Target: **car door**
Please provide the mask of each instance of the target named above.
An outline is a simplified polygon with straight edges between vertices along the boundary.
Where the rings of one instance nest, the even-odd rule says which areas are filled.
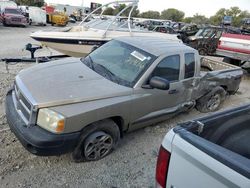
[[[200,72],[200,67],[196,65],[200,65],[198,64],[200,63],[196,62],[200,60],[198,58],[197,60],[198,54],[195,54],[195,52],[187,52],[183,54],[183,62],[184,60],[183,66],[181,69],[183,70],[183,74],[181,75],[180,82],[181,86],[183,90],[183,96],[180,100],[181,103],[184,103],[189,101],[193,101],[196,97],[197,93],[199,93],[198,89],[199,89],[200,77],[198,73]]]
[[[184,89],[181,87],[182,83],[180,82],[181,70],[182,65],[181,64],[181,54],[174,54],[166,57],[161,60],[150,73],[147,79],[145,79],[145,84],[141,87],[135,90],[134,98],[132,102],[131,114],[132,124],[130,127],[130,131],[153,123],[154,122],[162,120],[167,118],[175,113],[178,107],[183,101],[183,97]],[[155,76],[160,77],[166,79],[170,82],[170,86],[169,90],[165,90],[153,89],[149,87],[149,79]]]

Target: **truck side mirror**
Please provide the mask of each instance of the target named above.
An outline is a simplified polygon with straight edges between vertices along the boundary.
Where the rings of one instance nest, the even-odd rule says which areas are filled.
[[[152,77],[150,80],[149,85],[153,88],[159,89],[162,90],[168,90],[170,86],[170,84],[168,80],[161,77],[154,76],[156,77]]]

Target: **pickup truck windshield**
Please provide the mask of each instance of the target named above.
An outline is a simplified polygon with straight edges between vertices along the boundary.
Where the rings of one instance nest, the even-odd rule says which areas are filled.
[[[5,9],[5,13],[8,14],[22,14],[20,13],[22,12],[17,9]]]
[[[118,41],[114,40],[105,44],[91,53],[90,55],[83,59],[83,62],[97,73],[114,82],[128,87],[132,87],[134,85],[141,75],[156,58],[155,56],[135,47],[125,43]]]

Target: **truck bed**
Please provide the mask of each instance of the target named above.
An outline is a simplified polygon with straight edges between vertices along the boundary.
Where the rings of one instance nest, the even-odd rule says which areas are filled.
[[[210,57],[203,57],[201,60],[201,69],[203,72],[214,71],[231,70],[229,71],[234,70],[241,70],[241,68],[237,66],[227,63],[214,59],[216,58]]]
[[[230,168],[249,179],[250,177],[250,115],[250,105],[245,106],[212,115],[182,124],[174,129],[174,132],[178,134],[182,138],[186,141],[193,145],[197,148],[225,165]]]
[[[214,88],[218,86],[220,86],[226,90],[229,94],[234,94],[239,88],[239,87],[243,73],[242,69],[243,68],[220,61],[216,60],[211,57],[203,57],[201,58],[200,69],[201,69],[200,74],[200,82],[199,87],[196,88],[198,92],[194,92],[195,95],[194,98],[198,98],[204,95],[210,91]]]

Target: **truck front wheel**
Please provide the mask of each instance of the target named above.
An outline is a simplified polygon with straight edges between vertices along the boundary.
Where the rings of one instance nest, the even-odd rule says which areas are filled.
[[[113,151],[117,145],[120,139],[120,132],[119,128],[114,121],[113,121],[109,119],[105,120],[99,121],[88,126],[82,131],[82,134],[79,142],[72,154],[72,157],[75,162],[91,161],[95,161],[103,158]]]
[[[209,112],[213,112],[219,109],[221,105],[225,99],[226,95],[226,91],[221,87],[219,86],[215,88],[210,92],[204,96],[197,100],[196,106],[197,110],[204,113]]]
[[[3,25],[6,26],[8,26],[5,19],[3,21]]]

